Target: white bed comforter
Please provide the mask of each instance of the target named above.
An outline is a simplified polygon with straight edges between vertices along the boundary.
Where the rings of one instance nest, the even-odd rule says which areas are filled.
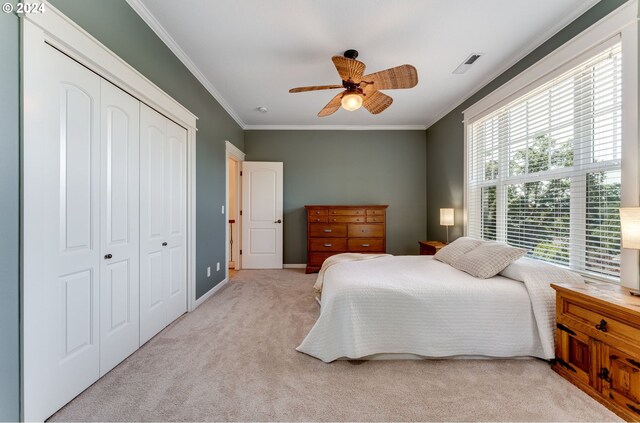
[[[328,362],[341,358],[360,358],[384,353],[414,354],[427,357],[477,356],[500,357],[531,356],[550,359],[554,356],[553,336],[555,323],[553,290],[549,286],[549,274],[539,273],[544,277],[536,277],[534,272],[512,272],[518,278],[527,280],[522,282],[500,276],[484,280],[475,278],[429,256],[389,256],[370,260],[339,263],[327,268],[324,273],[320,317],[297,350]]]

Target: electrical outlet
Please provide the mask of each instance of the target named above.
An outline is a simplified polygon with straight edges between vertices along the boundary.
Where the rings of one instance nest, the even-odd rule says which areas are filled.
[[[220,271],[220,262],[217,262],[216,269],[218,271]]]
[[[210,277],[211,275],[211,267],[207,267],[207,277]]]
[[[225,207],[223,204],[221,208],[221,213],[224,214],[225,212]]]

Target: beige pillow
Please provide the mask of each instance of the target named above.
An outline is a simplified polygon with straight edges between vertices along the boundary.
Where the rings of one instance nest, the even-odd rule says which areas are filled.
[[[484,279],[489,278],[494,276],[504,269],[510,264],[525,255],[528,250],[521,248],[513,247],[503,243],[497,242],[482,242],[480,245],[458,258],[452,265],[455,268],[478,278]]]
[[[483,241],[467,237],[461,237],[439,250],[434,256],[435,259],[445,263],[451,265],[461,257],[481,244]]]

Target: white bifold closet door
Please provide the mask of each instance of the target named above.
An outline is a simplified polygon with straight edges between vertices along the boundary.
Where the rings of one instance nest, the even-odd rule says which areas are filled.
[[[140,345],[146,342],[179,316],[186,312],[187,306],[186,283],[187,274],[186,267],[186,158],[187,136],[186,130],[142,103],[141,105],[140,122],[141,132],[140,157],[140,318]]]
[[[103,79],[101,85],[101,225],[100,240],[101,246],[100,291],[100,376],[105,374],[132,353],[139,347],[139,134],[139,122],[140,104],[138,100]]]
[[[137,101],[84,67],[48,46],[43,62],[47,64],[40,96],[32,106],[41,109],[44,136],[28,149],[30,155],[40,154],[43,158],[39,168],[25,167],[25,207],[42,207],[41,219],[25,221],[26,261],[42,266],[37,276],[24,280],[24,420],[44,420],[138,348],[139,339],[138,256],[139,235],[138,192],[139,107]],[[33,196],[34,191],[43,194],[39,199]],[[36,246],[32,239],[41,240]]]

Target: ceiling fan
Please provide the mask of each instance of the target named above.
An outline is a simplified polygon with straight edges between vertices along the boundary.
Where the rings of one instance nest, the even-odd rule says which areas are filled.
[[[363,106],[372,114],[379,114],[388,108],[392,103],[394,99],[378,90],[414,88],[418,82],[416,67],[407,64],[363,76],[365,69],[365,64],[357,60],[358,52],[352,49],[345,52],[343,56],[333,56],[332,60],[342,80],[342,85],[331,85],[313,86],[293,88],[288,91],[291,93],[342,88],[346,90],[338,94],[318,113],[319,117],[327,116],[336,112],[341,106],[348,111],[354,111]]]

